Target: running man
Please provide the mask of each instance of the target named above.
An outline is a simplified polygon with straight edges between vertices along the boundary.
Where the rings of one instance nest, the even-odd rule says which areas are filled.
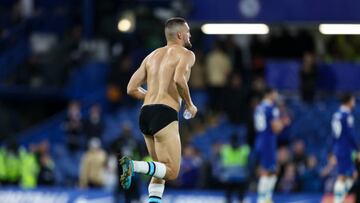
[[[334,186],[334,203],[343,203],[347,193],[352,186],[354,181],[353,177],[355,170],[355,165],[352,160],[352,152],[359,149],[355,138],[354,123],[354,119],[351,112],[355,106],[355,97],[350,94],[345,94],[341,99],[341,105],[338,111],[334,113],[331,124],[332,128],[332,132],[334,137],[334,142],[333,151],[336,157],[337,161],[337,168],[338,176]]]
[[[193,104],[187,83],[190,76],[191,68],[194,64],[195,60],[195,56],[193,52],[188,49],[192,46],[190,40],[190,30],[186,21],[182,18],[177,17],[167,20],[165,27],[165,33],[167,45],[157,49],[148,55],[143,61],[140,67],[133,75],[128,83],[127,92],[130,96],[140,100],[144,100],[140,115],[139,122],[140,128],[144,136],[148,151],[153,160],[152,162],[138,161],[132,160],[128,157],[124,157],[120,160],[120,164],[123,170],[121,177],[121,184],[124,189],[128,189],[131,184],[131,178],[135,172],[152,176],[148,189],[149,195],[148,203],[156,203],[161,202],[166,180],[172,180],[176,179],[179,173],[181,156],[181,146],[179,133],[178,114],[181,104],[181,98],[185,103],[185,109],[190,112],[193,119],[197,112],[197,107]],[[147,91],[140,86],[147,83]]]
[[[275,104],[278,98],[278,94],[276,90],[270,88],[266,88],[261,103],[257,105],[254,113],[254,117],[255,129],[257,134],[256,139],[255,150],[256,156],[259,162],[260,162],[261,170],[260,178],[258,184],[257,190],[258,196],[257,203],[267,203],[272,202],[272,196],[273,192],[277,179],[276,172],[277,168],[276,163],[277,141],[276,135],[280,133],[286,125],[288,125],[290,121],[287,119],[281,120],[279,116],[279,110]]]

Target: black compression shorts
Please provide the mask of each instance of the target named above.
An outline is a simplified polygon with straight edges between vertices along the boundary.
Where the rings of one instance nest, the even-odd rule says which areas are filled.
[[[153,135],[165,127],[169,124],[174,121],[178,121],[178,115],[177,111],[170,107],[166,105],[162,104],[153,104],[149,105],[144,105],[141,109],[139,121],[140,130],[141,130],[143,134],[148,135]]]

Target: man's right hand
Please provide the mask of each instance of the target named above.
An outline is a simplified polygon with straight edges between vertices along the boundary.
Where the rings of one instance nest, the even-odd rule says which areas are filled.
[[[196,106],[193,104],[189,105],[191,106],[186,106],[186,110],[190,112],[192,116],[191,118],[194,118],[197,112],[198,111]]]

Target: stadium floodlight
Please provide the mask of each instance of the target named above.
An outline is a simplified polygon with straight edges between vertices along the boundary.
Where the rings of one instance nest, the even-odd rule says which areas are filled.
[[[132,24],[130,20],[128,19],[121,19],[118,23],[118,30],[122,32],[129,32],[129,31],[132,26]]]
[[[129,10],[130,11],[124,11],[121,17],[118,22],[117,27],[120,32],[129,33],[134,31],[135,29],[136,24],[136,20],[134,12]]]
[[[360,34],[360,24],[320,24],[319,27],[320,34],[321,33],[325,35],[356,35]]]
[[[211,35],[211,34],[215,35],[217,34],[221,35],[222,34],[235,35],[239,34],[240,35],[257,35],[268,34],[269,32],[269,27],[265,24],[240,24],[217,23],[213,24],[206,24],[202,25],[201,29],[203,33]]]

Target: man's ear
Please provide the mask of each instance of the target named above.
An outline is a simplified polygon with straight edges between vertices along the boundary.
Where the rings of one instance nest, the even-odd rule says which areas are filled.
[[[179,31],[177,34],[177,38],[180,39],[181,39],[181,33]]]

